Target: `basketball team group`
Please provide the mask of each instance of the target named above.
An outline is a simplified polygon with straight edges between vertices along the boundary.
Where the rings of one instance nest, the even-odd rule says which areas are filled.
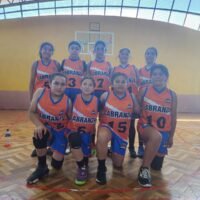
[[[156,63],[156,58],[158,53],[156,47],[150,47],[146,49],[144,57],[146,63],[144,67],[138,69],[133,65],[129,63],[131,51],[127,48],[120,49],[118,55],[119,65],[114,67],[106,59],[106,43],[101,40],[97,40],[93,48],[94,59],[88,63],[80,59],[81,46],[78,41],[71,41],[68,45],[69,57],[63,60],[61,64],[52,58],[54,51],[54,47],[51,43],[47,42],[42,43],[39,50],[40,59],[34,62],[32,66],[29,88],[30,98],[30,102],[29,115],[30,119],[35,126],[33,137],[33,143],[37,157],[37,166],[35,170],[27,179],[27,184],[33,184],[44,178],[49,174],[49,169],[47,163],[47,155],[48,151],[52,151],[51,160],[51,167],[59,171],[62,167],[66,150],[69,146],[73,157],[77,165],[77,173],[74,179],[76,185],[83,185],[87,183],[89,171],[89,160],[95,148],[98,165],[96,172],[96,183],[102,185],[107,183],[106,172],[106,161],[108,153],[112,160],[113,168],[120,170],[122,169],[127,147],[131,158],[141,157],[142,161],[137,178],[139,184],[143,187],[152,187],[151,170],[161,170],[163,165],[164,159],[168,152],[168,148],[173,147],[173,140],[176,126],[177,108],[177,100],[176,93],[167,87],[169,75],[168,69],[165,65]],[[135,148],[135,137],[136,129],[137,129],[139,145],[137,151]],[[134,123],[137,118],[137,124]]]

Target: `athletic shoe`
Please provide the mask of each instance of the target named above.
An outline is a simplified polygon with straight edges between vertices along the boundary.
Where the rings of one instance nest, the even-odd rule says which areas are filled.
[[[159,171],[161,170],[163,165],[164,157],[155,156],[155,157],[152,162],[151,164],[151,168],[154,170]]]
[[[39,180],[48,175],[49,171],[47,164],[45,167],[38,166],[34,172],[27,178],[27,184],[33,184],[38,182]]]
[[[97,155],[96,148],[92,148],[91,151],[91,156],[96,156]]]
[[[146,167],[141,167],[139,171],[138,178],[138,183],[143,187],[151,187],[152,185],[151,181],[151,177],[150,170]]]
[[[76,179],[75,180],[75,184],[80,186],[85,184],[87,182],[88,176],[88,171],[87,167],[81,167],[83,168],[78,168],[77,173]]]
[[[98,169],[96,177],[96,182],[101,185],[103,185],[107,183],[106,174],[106,169],[104,170],[100,170]]]
[[[132,158],[136,158],[137,156],[137,155],[134,148],[129,148],[130,157]]]
[[[71,153],[71,151],[70,147],[67,147],[65,151],[65,155],[67,155]]]
[[[112,155],[112,151],[111,147],[108,147],[107,156],[111,157]]]
[[[138,151],[137,155],[139,158],[143,158],[144,154],[144,147],[142,145],[138,147]]]
[[[34,149],[31,154],[31,157],[37,157],[37,154],[36,149]]]
[[[51,148],[48,148],[47,150],[47,154],[48,156],[52,156],[53,154],[53,152]]]

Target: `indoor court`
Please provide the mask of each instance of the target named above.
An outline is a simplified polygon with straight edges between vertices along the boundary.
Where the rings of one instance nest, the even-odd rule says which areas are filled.
[[[35,162],[36,158],[31,158],[30,154],[33,148],[31,140],[33,126],[28,119],[26,111],[1,111],[0,118],[1,119],[0,130],[2,133],[9,126],[13,134],[11,138],[11,148],[4,148],[5,139],[1,137],[0,150],[0,177],[1,181],[0,186],[0,199],[28,199],[32,200],[55,199],[89,199],[93,200],[106,199],[118,200],[119,199],[167,199],[191,199],[198,200],[200,196],[200,157],[199,153],[200,147],[200,115],[191,114],[179,115],[174,147],[170,150],[163,167],[162,172],[158,172],[152,171],[154,183],[153,187],[149,189],[140,188],[136,179],[141,158],[131,159],[127,152],[124,165],[122,172],[117,171],[112,169],[112,164],[110,159],[107,160],[108,166],[108,183],[104,186],[97,185],[95,181],[97,163],[95,157],[92,157],[89,163],[90,170],[88,183],[84,186],[80,187],[76,186],[73,181],[76,170],[76,166],[71,154],[65,156],[64,168],[57,174],[51,172],[48,178],[30,187],[27,188],[25,180],[35,166]]]
[[[194,0],[68,0],[43,0],[39,1],[25,0],[0,0],[0,7],[0,200],[122,200],[200,200],[200,70],[199,66],[200,40],[200,0]],[[122,170],[113,169],[111,157],[106,159],[107,173],[107,185],[98,185],[95,180],[98,166],[96,155],[91,156],[89,160],[89,178],[86,184],[82,186],[75,185],[74,180],[77,169],[76,162],[71,153],[64,156],[64,163],[62,169],[58,171],[52,168],[50,156],[47,156],[47,163],[50,169],[49,176],[44,178],[36,184],[26,185],[26,179],[34,170],[37,164],[37,158],[29,156],[34,148],[32,140],[34,125],[30,120],[28,114],[28,109],[30,105],[29,90],[30,73],[33,62],[39,59],[39,49],[42,42],[51,42],[54,46],[54,52],[52,58],[60,62],[69,56],[68,43],[73,40],[78,40],[81,46],[80,58],[88,63],[95,58],[93,51],[96,40],[103,40],[107,46],[106,59],[114,66],[119,65],[118,51],[122,48],[129,48],[131,52],[129,63],[135,65],[139,69],[145,65],[144,51],[149,47],[156,47],[158,54],[156,63],[164,64],[169,70],[168,86],[176,92],[178,101],[177,110],[177,123],[173,145],[166,157],[161,171],[151,170],[152,180],[152,188],[142,188],[137,181],[138,171],[143,160],[139,158],[132,159],[127,148]],[[11,137],[5,137],[5,132],[8,128],[11,132]],[[135,149],[138,150],[138,134],[136,134]]]

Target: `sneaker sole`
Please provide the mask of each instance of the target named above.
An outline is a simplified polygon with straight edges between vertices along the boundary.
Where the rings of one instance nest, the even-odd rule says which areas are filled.
[[[75,182],[76,185],[80,186],[85,185],[87,181],[80,181],[76,179]]]
[[[97,179],[96,178],[96,183],[101,184],[99,185],[104,185],[108,182],[102,182]]]
[[[149,188],[152,187],[152,184],[144,184],[146,185],[141,184],[138,180],[138,184],[143,187],[145,188]]]
[[[39,180],[40,179],[35,179],[35,180],[30,182],[29,180],[29,182],[27,181],[28,186],[29,185],[36,184]]]

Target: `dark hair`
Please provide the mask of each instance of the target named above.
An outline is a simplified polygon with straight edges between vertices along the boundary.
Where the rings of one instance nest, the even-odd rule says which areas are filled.
[[[58,76],[61,77],[65,78],[67,80],[66,76],[62,73],[58,72],[52,74],[49,76],[49,80],[51,84],[52,82],[55,78],[56,77]]]
[[[41,51],[44,47],[45,46],[50,46],[53,52],[54,52],[54,48],[53,44],[52,44],[48,42],[44,42],[40,45],[39,54],[40,58],[42,58]]]
[[[82,84],[84,80],[91,80],[93,84],[94,87],[96,87],[96,84],[94,78],[91,76],[84,76],[81,81],[81,85]]]
[[[125,50],[128,51],[129,55],[131,52],[129,48],[121,48],[119,51],[119,53],[121,53]]]
[[[113,74],[111,78],[111,83],[113,84],[114,81],[117,77],[122,76],[128,81],[128,78],[126,74],[118,72],[117,72]]]
[[[151,68],[150,74],[152,77],[153,72],[157,69],[160,69],[164,75],[168,78],[169,77],[169,73],[167,67],[161,64],[154,64]]]
[[[98,40],[95,42],[94,49],[98,46],[96,45],[102,44],[106,49],[106,43],[102,40]]]
[[[146,54],[148,50],[153,50],[157,57],[158,53],[158,52],[156,48],[154,47],[150,47],[146,49],[145,54]]]
[[[69,50],[70,46],[74,45],[72,44],[79,46],[80,50],[81,48],[81,44],[77,41],[74,40],[72,41],[68,44],[68,48]]]

